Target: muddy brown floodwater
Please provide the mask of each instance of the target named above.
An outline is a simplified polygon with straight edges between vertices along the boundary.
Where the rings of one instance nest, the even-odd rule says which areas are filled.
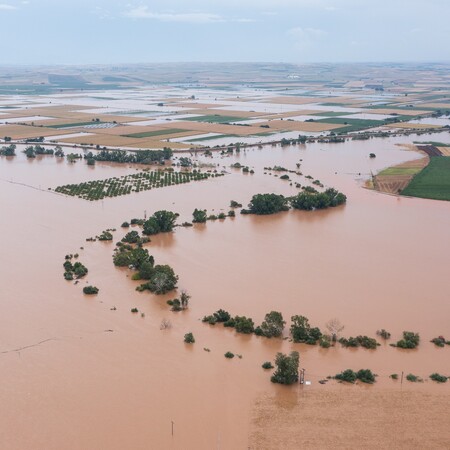
[[[426,379],[433,371],[450,376],[450,347],[438,348],[428,341],[439,335],[450,336],[450,293],[448,253],[450,246],[450,203],[384,195],[363,188],[365,179],[380,169],[421,156],[396,146],[408,137],[359,142],[253,149],[231,158],[204,159],[225,166],[231,174],[214,180],[164,188],[94,203],[46,191],[61,184],[118,176],[137,170],[126,166],[72,164],[46,156],[29,162],[21,154],[14,159],[0,158],[0,230],[2,238],[0,285],[0,447],[6,449],[174,449],[383,448],[449,448],[449,384],[396,382],[389,379],[390,373],[414,373]],[[188,312],[170,313],[165,301],[175,295],[157,296],[136,292],[128,271],[115,268],[111,260],[114,243],[84,242],[107,228],[116,227],[115,242],[122,238],[121,222],[161,209],[180,212],[180,221],[189,220],[194,207],[226,212],[231,198],[246,205],[254,193],[274,192],[289,195],[297,190],[273,175],[264,174],[263,166],[281,165],[293,170],[301,158],[302,171],[347,194],[348,205],[324,211],[283,213],[268,217],[240,216],[155,237],[147,247],[158,263],[172,265],[180,277],[179,285],[193,295]],[[281,311],[288,322],[292,314],[305,314],[313,325],[323,328],[329,319],[336,317],[345,325],[344,335],[366,334],[375,337],[375,330],[385,327],[396,341],[404,329],[419,332],[422,340],[418,350],[404,351],[383,344],[376,350],[313,347],[280,340],[238,335],[230,329],[202,324],[200,318],[220,308],[253,318],[258,324],[269,310]],[[273,359],[277,351],[299,350],[310,386],[274,386],[260,364]],[[318,380],[346,369],[369,368],[379,375],[374,386],[319,385]],[[78,286],[62,280],[64,254],[77,252],[90,274]],[[246,175],[228,167],[236,160],[255,169],[255,175]],[[82,296],[82,287],[88,282],[101,288],[96,298]],[[184,333],[192,331],[197,342],[190,346],[183,343]],[[172,329],[161,331],[159,325],[164,317],[172,322]],[[229,361],[223,355],[227,350],[243,356]],[[129,313],[136,306],[146,317]],[[306,178],[292,175],[292,179],[304,183]]]

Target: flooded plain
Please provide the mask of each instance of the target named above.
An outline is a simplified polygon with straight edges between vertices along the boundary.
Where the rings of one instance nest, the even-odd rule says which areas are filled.
[[[136,171],[134,167],[98,163],[92,168],[81,162],[71,164],[46,155],[29,162],[21,153],[14,159],[0,158],[2,261],[0,277],[0,367],[3,382],[0,388],[0,441],[6,449],[124,449],[221,449],[298,448],[297,431],[310,425],[322,437],[303,442],[309,448],[339,448],[334,426],[326,410],[342,414],[363,414],[354,406],[373,398],[373,415],[388,408],[401,428],[403,414],[424,412],[441,420],[424,423],[424,434],[437,436],[433,448],[444,448],[447,440],[449,384],[396,382],[388,378],[391,373],[413,373],[425,378],[435,371],[450,376],[450,348],[437,348],[429,340],[440,335],[450,336],[450,285],[448,281],[450,203],[390,196],[364,189],[364,181],[379,170],[421,156],[398,145],[426,139],[414,135],[390,139],[250,149],[232,157],[198,157],[229,172],[225,177],[94,202],[63,196],[47,190],[58,185],[124,175]],[[180,213],[179,223],[190,219],[194,207],[227,212],[231,198],[246,205],[253,194],[271,192],[292,196],[298,190],[263,169],[277,164],[293,170],[299,162],[303,173],[347,194],[346,206],[315,212],[292,211],[271,216],[237,216],[154,237],[148,248],[158,264],[170,264],[180,277],[179,285],[192,295],[189,311],[172,313],[165,302],[176,295],[155,296],[135,291],[130,272],[113,266],[111,256],[115,244],[84,241],[108,228],[116,228],[114,243],[124,235],[120,223],[164,208]],[[268,311],[281,311],[289,326],[291,314],[307,315],[312,325],[325,329],[325,323],[336,316],[345,326],[343,336],[368,335],[374,337],[377,329],[385,328],[392,333],[391,343],[400,339],[403,329],[421,333],[421,344],[417,350],[405,351],[383,344],[375,350],[335,348],[326,349],[280,340],[238,335],[232,330],[203,324],[200,319],[222,307],[234,315],[246,315],[260,323]],[[311,386],[275,386],[260,364],[275,357],[275,352],[297,350]],[[379,376],[374,386],[342,386],[333,381],[321,386],[317,381],[346,369],[369,368]],[[63,280],[64,255],[77,252],[90,273],[77,285]],[[341,419],[335,426],[355,439],[368,430],[375,437],[365,448],[376,448],[376,434],[383,436],[383,422],[364,422],[360,431]],[[84,296],[81,291],[86,282],[101,288],[95,299]],[[229,167],[237,161],[256,170],[253,176]],[[400,441],[396,448],[424,448],[419,441]],[[182,342],[186,332],[194,333],[196,344],[189,346]],[[161,319],[171,320],[172,329],[160,330]],[[223,355],[227,350],[243,356],[229,361]],[[291,175],[292,180],[305,184],[305,177]],[[129,312],[136,306],[144,317]],[[282,429],[285,440],[275,438]],[[448,132],[439,137],[448,141]]]

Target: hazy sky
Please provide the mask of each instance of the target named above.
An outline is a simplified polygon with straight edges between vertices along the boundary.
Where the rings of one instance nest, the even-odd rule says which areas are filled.
[[[149,0],[145,1],[99,0],[0,0],[0,64],[43,64],[126,63],[180,61],[264,61],[301,63],[305,62],[400,61],[450,61],[450,0],[188,0]]]

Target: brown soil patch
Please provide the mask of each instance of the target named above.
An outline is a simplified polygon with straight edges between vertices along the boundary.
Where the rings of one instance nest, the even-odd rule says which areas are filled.
[[[134,138],[130,138],[119,136],[112,135],[112,136],[101,134],[91,134],[93,135],[75,137],[64,139],[59,139],[60,142],[65,142],[79,144],[90,144],[104,146],[123,147],[130,147],[134,144],[142,145],[144,141],[141,139]]]
[[[450,103],[425,103],[427,104],[422,104],[421,106],[429,108],[435,108],[446,109],[444,110],[450,109]]]
[[[302,448],[323,450],[328,449],[370,449],[377,450],[448,449],[450,440],[450,411],[449,406],[450,396],[443,385],[441,393],[419,392],[411,389],[378,390],[374,387],[356,386],[341,386],[336,389],[325,388],[323,390],[303,388],[292,390],[288,393],[281,393],[279,397],[264,396],[254,406],[249,444],[250,449],[266,450],[279,449],[295,450]]]
[[[385,175],[376,175],[370,183],[370,187],[382,192],[396,195],[408,185],[414,175],[412,174],[387,174]],[[392,167],[392,169],[423,169],[429,162],[429,158],[427,154],[419,150],[414,146],[413,150],[418,151],[424,155],[424,157],[416,160],[406,162]]]
[[[444,157],[445,156],[450,156],[450,147],[437,147]]]
[[[306,110],[308,109],[303,110],[299,109],[301,110],[288,112],[277,114],[271,114],[264,117],[267,119],[273,119],[286,118],[304,115],[315,115],[319,113],[325,112],[329,112],[327,111],[315,110]]]
[[[43,137],[56,135],[60,135],[65,133],[70,134],[67,130],[56,129],[52,129],[41,127],[35,127],[24,125],[3,125],[1,129],[2,136],[10,136],[13,140],[17,140],[38,137],[44,136]],[[69,132],[73,134],[73,129]]]
[[[182,149],[190,147],[185,144],[172,142],[168,143],[163,141],[149,138],[131,138],[114,135],[92,134],[93,135],[63,139],[59,139],[58,142],[63,142],[79,144],[95,145],[115,147],[146,148],[158,148],[169,147],[173,149]]]

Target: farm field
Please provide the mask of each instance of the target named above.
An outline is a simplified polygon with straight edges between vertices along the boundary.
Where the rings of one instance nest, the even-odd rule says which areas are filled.
[[[441,200],[450,200],[450,157],[446,156],[436,156],[430,158],[429,164],[421,171],[413,177],[411,181],[400,193],[403,195]]]
[[[296,138],[300,135],[313,138],[330,136],[330,133],[349,136],[376,128],[388,133],[408,133],[415,130],[443,129],[446,120],[436,119],[433,115],[447,113],[449,91],[446,79],[433,74],[433,83],[427,85],[412,78],[413,70],[401,73],[404,81],[391,83],[399,74],[395,67],[384,68],[383,91],[379,91],[380,82],[375,79],[353,80],[354,75],[351,71],[341,70],[333,81],[322,78],[312,82],[314,66],[302,67],[304,73],[293,79],[286,79],[286,73],[295,72],[300,69],[293,65],[281,66],[278,72],[263,70],[256,80],[246,83],[246,77],[256,75],[243,63],[236,75],[241,81],[232,81],[220,71],[216,76],[202,79],[204,72],[198,72],[203,84],[201,88],[185,85],[151,85],[144,68],[140,81],[131,82],[130,77],[102,76],[102,84],[96,77],[96,69],[86,74],[97,88],[83,91],[67,78],[69,84],[64,91],[52,88],[52,79],[34,96],[30,87],[24,87],[28,94],[18,96],[4,95],[0,105],[1,137],[7,137],[17,142],[43,137],[48,142],[53,134],[62,143],[95,147],[156,149],[168,145],[179,151],[204,147],[225,146],[234,142],[253,144]],[[72,137],[78,133],[93,133],[92,139],[88,142]],[[153,82],[165,71],[161,66],[160,72],[152,72]],[[182,68],[196,74],[196,67],[187,65]],[[204,134],[217,134],[216,139],[204,139]],[[120,90],[120,83],[105,80],[123,80],[124,88]],[[424,73],[422,78],[427,79],[432,75]]]

